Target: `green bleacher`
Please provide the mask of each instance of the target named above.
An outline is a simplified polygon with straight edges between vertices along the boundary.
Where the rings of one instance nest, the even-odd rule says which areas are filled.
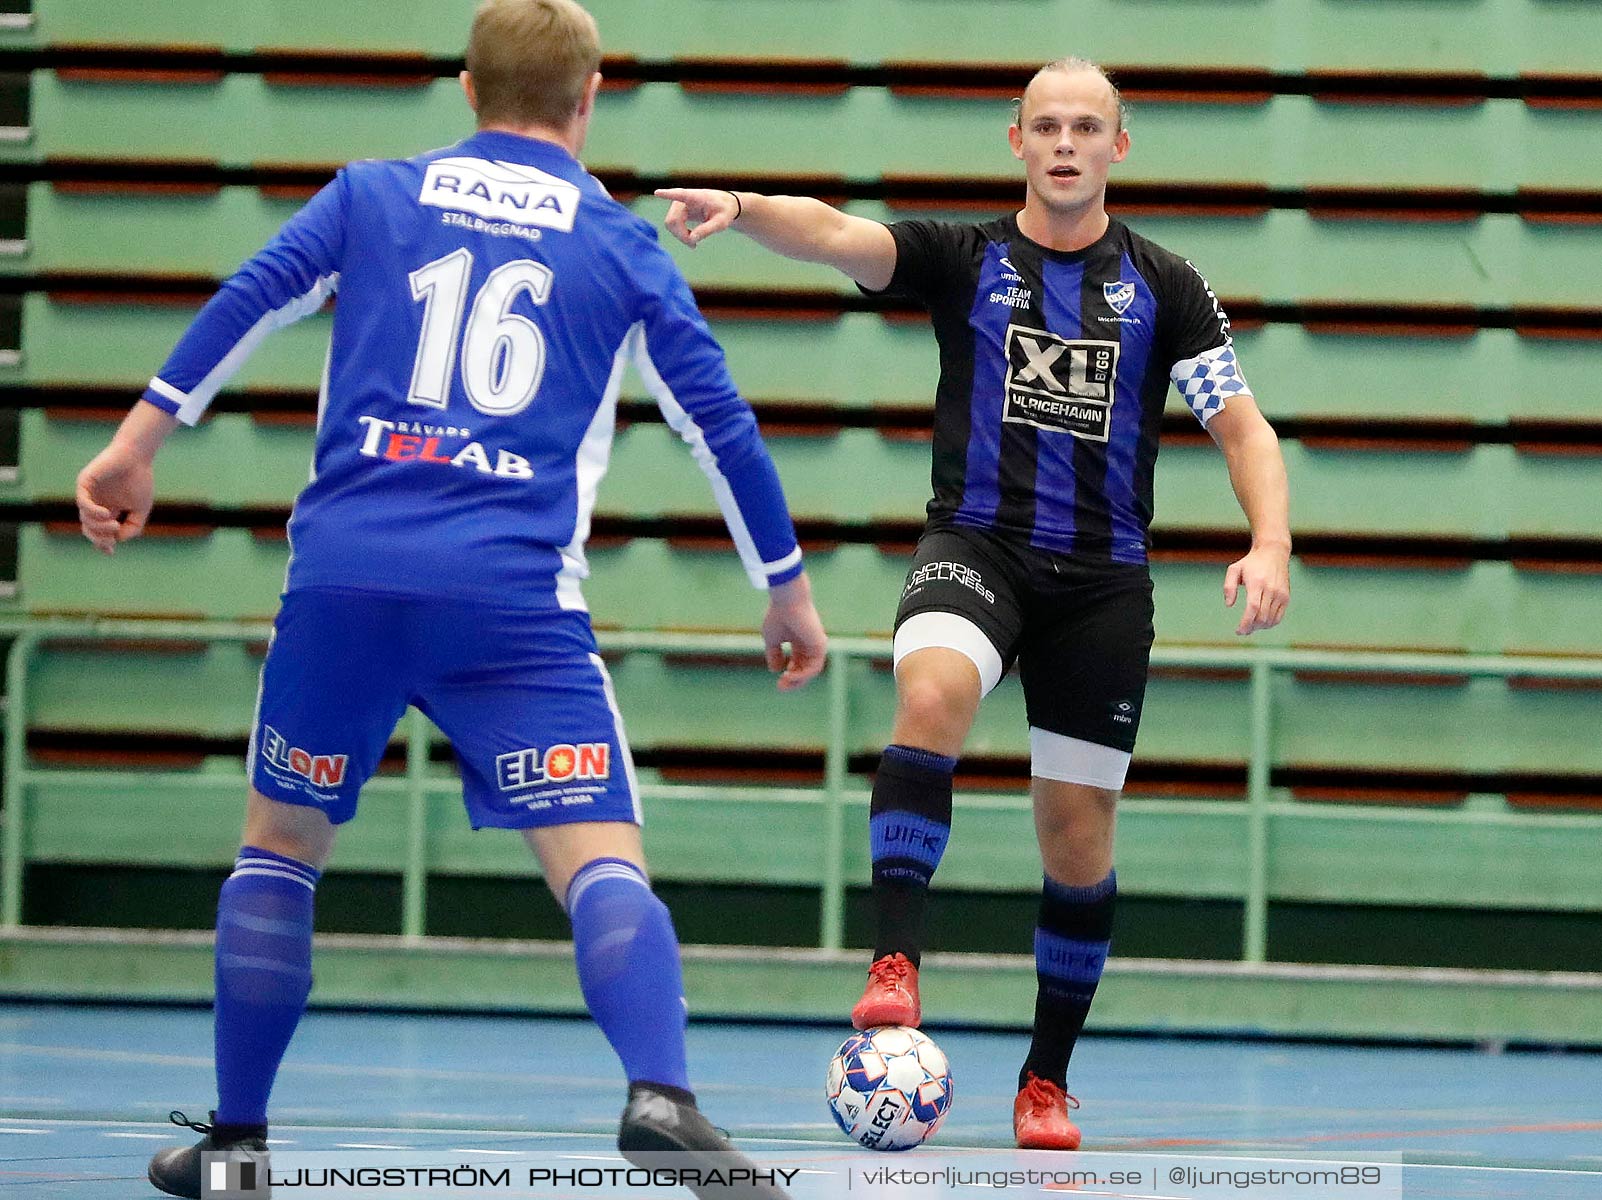
[[[1430,339],[1315,333],[1296,325],[1278,324],[1237,333],[1243,367],[1270,417],[1343,416],[1380,421],[1440,417],[1489,424],[1513,418],[1584,421],[1596,417],[1588,389],[1602,367],[1602,344],[1592,341],[1527,338],[1505,329],[1484,329],[1467,336]],[[835,320],[713,319],[739,386],[759,408],[767,400],[813,400],[851,406],[928,407],[937,370],[926,328],[914,323],[888,323],[872,313],[851,313]],[[23,384],[118,384],[138,392],[193,315],[193,306],[158,307],[55,303],[39,291],[23,296],[23,362],[2,376]],[[235,379],[239,387],[315,388],[326,349],[328,320],[315,315],[280,332],[263,344]],[[624,390],[643,396],[639,383],[631,379]]]
[[[1011,62],[1040,57],[1040,29],[1073,31],[1075,52],[1117,63],[1192,64],[1207,67],[1263,66],[1493,72],[1591,70],[1602,57],[1602,37],[1585,4],[1569,0],[1347,0],[1211,0],[1168,0],[1155,6],[1122,0],[1043,0],[1012,19],[976,20],[962,0],[741,0],[738,22],[730,20],[731,0],[681,0],[667,7],[654,0],[598,0],[590,6],[611,54],[640,57],[751,56],[834,58],[862,64],[888,60]],[[70,43],[214,44],[237,50],[265,47],[457,55],[473,3],[462,0],[397,9],[381,0],[353,0],[335,7],[302,0],[234,11],[196,0],[175,0],[147,9],[59,0],[36,0],[37,24],[19,39],[37,44]]]
[[[1426,224],[1323,219],[1298,210],[1274,210],[1255,217],[1138,217],[1140,231],[1164,245],[1182,245],[1221,294],[1280,300],[1330,300],[1477,305],[1581,305],[1595,292],[1586,275],[1570,270],[1571,264],[1595,256],[1594,235],[1583,228],[1529,224],[1514,213],[1490,213],[1468,220]],[[64,193],[38,182],[28,189],[29,251],[0,261],[0,273],[128,271],[224,277],[270,238],[298,204],[294,201],[264,197],[256,188],[221,187],[213,194],[183,197]],[[851,295],[851,284],[833,269],[781,259],[745,238],[714,239],[691,251],[664,233],[663,238],[693,286],[701,287],[822,290]],[[853,202],[846,210],[869,219],[892,220],[915,216],[958,217],[956,213],[923,214],[877,202]],[[668,204],[643,197],[632,204],[642,217],[659,223]]]
[[[1304,96],[1280,96],[1271,104],[1145,105],[1131,127],[1135,148],[1125,174],[1132,179],[1269,183],[1276,186],[1364,184],[1433,187],[1584,187],[1602,174],[1602,115],[1594,110],[1547,112],[1502,98],[1471,106],[1396,110],[1369,105],[1329,105]],[[602,93],[585,160],[597,166],[629,165],[644,173],[809,171],[829,175],[998,175],[1014,165],[1005,137],[1005,102],[903,97],[877,86],[823,96],[704,94],[667,83],[648,83],[625,91]],[[157,88],[146,84],[63,81],[49,73],[33,82],[34,142],[0,146],[0,161],[36,160],[41,156],[214,160],[229,165],[338,163],[352,158],[404,156],[460,138],[468,111],[455,79],[438,79],[422,87],[374,89],[272,86],[261,76],[228,75],[222,81]],[[1384,144],[1386,154],[1354,156],[1354,149]],[[691,130],[691,137],[661,138],[662,129]],[[906,130],[906,137],[885,137],[886,129]],[[804,164],[797,161],[796,146],[807,146]]]
[[[1503,538],[1513,535],[1585,538],[1602,524],[1602,494],[1596,487],[1596,464],[1584,456],[1522,454],[1510,445],[1482,445],[1444,451],[1323,449],[1290,442],[1283,448],[1289,474],[1297,480],[1291,515],[1296,529],[1364,534],[1433,534],[1456,538]],[[927,438],[887,437],[873,429],[847,429],[800,435],[781,433],[768,439],[795,517],[841,523],[915,520],[930,493]],[[169,501],[196,501],[224,508],[287,507],[307,479],[314,433],[309,422],[290,425],[263,422],[243,413],[225,413],[171,444],[162,457],[162,496]],[[621,517],[718,516],[715,499],[677,436],[663,424],[634,423],[618,433],[595,511]],[[31,500],[70,500],[70,479],[109,437],[115,423],[34,409],[22,413],[22,452],[16,484],[0,492]],[[1155,500],[1165,529],[1226,529],[1243,525],[1219,455],[1209,441],[1174,444],[1162,451]]]
[[[1047,0],[983,21],[961,0],[594,0],[617,88],[603,93],[585,158],[640,215],[657,222],[666,205],[640,191],[678,179],[729,179],[828,195],[871,218],[976,217],[970,190],[1005,196],[1020,176],[1005,144],[1007,65],[1073,51],[1130,69],[1134,110],[1126,220],[1195,261],[1236,313],[1239,355],[1264,411],[1281,427],[1297,540],[1289,620],[1243,646],[1220,596],[1224,568],[1248,543],[1220,455],[1173,400],[1156,485],[1157,657],[1121,831],[1120,879],[1133,897],[1242,904],[1247,961],[1276,956],[1264,926],[1274,904],[1601,910],[1602,780],[1602,425],[1594,398],[1602,355],[1602,25],[1576,0]],[[464,136],[469,116],[452,73],[472,4],[114,4],[37,0],[33,28],[0,34],[0,54],[50,50],[61,64],[29,67],[29,136],[0,140],[27,213],[0,277],[20,299],[20,336],[0,381],[17,448],[0,490],[15,542],[14,596],[0,606],[13,654],[1,892],[13,925],[28,865],[216,869],[231,857],[265,626],[275,610],[289,551],[281,521],[308,472],[313,402],[331,323],[318,315],[267,340],[200,428],[176,436],[160,461],[152,534],[105,560],[74,531],[72,480],[179,336],[207,288],[255,250],[339,161],[411,153]],[[845,890],[863,880],[866,773],[888,733],[894,686],[879,643],[852,642],[818,687],[779,701],[751,652],[703,636],[753,631],[763,606],[719,536],[707,483],[632,377],[597,515],[587,592],[649,794],[648,848],[663,880],[818,890],[821,945],[838,949]],[[688,252],[665,234],[758,414],[802,530],[820,611],[837,637],[884,637],[928,490],[928,416],[938,363],[927,324],[869,310],[835,272],[782,260],[733,235]],[[405,876],[408,934],[427,934],[422,893],[431,878],[530,876],[520,845],[467,835],[441,736],[419,725],[402,768],[408,718],[334,869]],[[970,742],[945,886],[978,893],[1024,892],[1038,884],[1024,784],[1028,735],[1015,680],[987,701]],[[1083,41],[1042,50],[1040,28],[1082,31]],[[0,992],[43,985],[0,968]],[[1518,1028],[1534,1037],[1548,1018],[1531,1007]],[[744,85],[706,87],[718,70]]]

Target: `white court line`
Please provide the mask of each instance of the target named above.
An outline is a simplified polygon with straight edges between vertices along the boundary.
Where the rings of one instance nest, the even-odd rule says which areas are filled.
[[[334,1148],[341,1149],[408,1151],[413,1150],[413,1147],[405,1145],[389,1144],[355,1143],[337,1143]]]
[[[448,1148],[442,1153],[457,1154],[480,1154],[489,1155],[524,1156],[527,1152],[481,1148]]]
[[[381,1078],[406,1077],[440,1080],[492,1081],[525,1084],[576,1086],[615,1089],[618,1085],[612,1077],[551,1075],[372,1065],[356,1063],[286,1062],[279,1072],[318,1075],[368,1076]],[[149,1065],[210,1068],[215,1064],[211,1057],[175,1055],[39,1044],[7,1042],[0,1044],[0,1051],[42,1057]],[[756,1085],[746,1085],[742,1090],[756,1090]],[[807,1089],[799,1089],[790,1089],[798,1093]]]
[[[0,1134],[31,1135],[43,1135],[55,1132],[54,1130],[31,1128],[22,1128],[0,1127]]]
[[[304,1125],[284,1124],[278,1128],[313,1133],[346,1132],[391,1134],[402,1133],[414,1135],[423,1133],[475,1137],[549,1139],[569,1137],[614,1138],[617,1131],[563,1131],[500,1129],[472,1129],[448,1127],[386,1126]],[[170,1122],[65,1118],[52,1120],[55,1125],[95,1127],[100,1126],[170,1128]],[[18,1132],[0,1124],[0,1133]],[[0,1122],[20,1119],[0,1117]]]
[[[146,1140],[161,1140],[166,1141],[172,1139],[166,1134],[127,1132],[105,1132],[100,1135],[107,1138]],[[172,1137],[179,1136],[175,1133]]]

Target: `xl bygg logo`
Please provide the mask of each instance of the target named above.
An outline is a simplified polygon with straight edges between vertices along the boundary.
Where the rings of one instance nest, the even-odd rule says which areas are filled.
[[[606,742],[560,743],[545,749],[527,748],[498,756],[496,760],[497,779],[501,791],[511,791],[532,786],[559,784],[575,781],[606,780],[610,774],[610,744]]]
[[[272,766],[305,779],[316,787],[338,787],[343,783],[348,762],[348,755],[318,755],[290,745],[286,739],[270,726],[264,726],[259,754]]]
[[[1117,342],[1064,339],[1050,332],[1011,324],[1006,331],[1007,372],[1003,421],[1026,424],[1051,432],[1064,432],[1089,440],[1107,442],[1120,346]]]

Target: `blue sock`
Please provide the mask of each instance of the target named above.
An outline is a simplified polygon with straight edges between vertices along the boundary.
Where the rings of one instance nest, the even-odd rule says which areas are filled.
[[[870,837],[876,930],[874,960],[896,953],[904,954],[915,966],[920,963],[925,931],[925,913],[929,886],[949,839],[953,805],[952,778],[957,759],[920,748],[894,744],[886,746],[873,786],[870,805]]]
[[[311,950],[314,890],[321,874],[305,863],[254,847],[242,847],[233,872],[222,887],[218,903],[216,954],[215,1056],[219,1098],[216,1121],[231,1125],[265,1125],[268,1099],[277,1070],[304,1009],[311,984]]]
[[[1109,951],[1117,895],[1116,872],[1096,884],[1076,888],[1045,877],[1035,941],[1037,968],[1037,1003],[1031,1048],[1018,1078],[1021,1090],[1030,1074],[1065,1087],[1069,1059],[1088,1015]]]
[[[591,1014],[621,1060],[629,1082],[652,1082],[689,1091],[685,1044],[686,1012],[678,945],[670,914],[638,867],[618,858],[597,858],[573,875],[565,899],[573,930],[576,962],[581,989]]]

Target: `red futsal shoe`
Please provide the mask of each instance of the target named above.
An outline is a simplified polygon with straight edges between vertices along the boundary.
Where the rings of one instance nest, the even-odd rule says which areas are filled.
[[[1068,1116],[1069,1108],[1079,1108],[1078,1101],[1054,1083],[1029,1073],[1025,1087],[1017,1095],[1014,1107],[1014,1128],[1017,1147],[1025,1149],[1078,1150],[1081,1143],[1081,1131]]]
[[[867,987],[851,1014],[853,1026],[858,1030],[887,1026],[917,1027],[922,1019],[918,988],[918,968],[903,954],[895,953],[877,959],[870,965]]]

